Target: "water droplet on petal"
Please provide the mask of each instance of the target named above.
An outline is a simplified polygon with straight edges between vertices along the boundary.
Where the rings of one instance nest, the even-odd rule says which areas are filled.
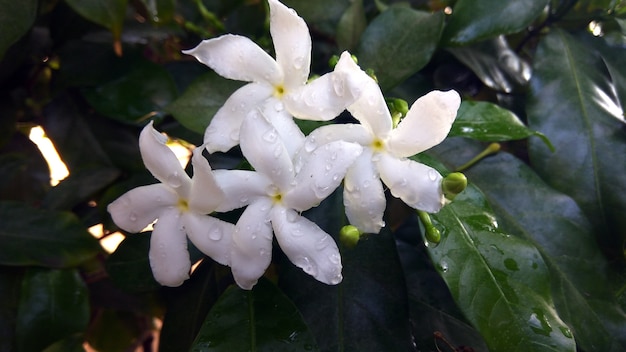
[[[342,280],[343,278],[341,274],[339,274],[330,279],[330,283],[333,285],[339,284]]]
[[[304,61],[305,61],[304,57],[298,57],[294,59],[293,67],[297,70],[301,70],[304,65]]]
[[[317,268],[315,265],[308,257],[304,256],[296,259],[294,264],[299,267],[306,273],[312,276],[316,276],[318,271],[317,272]]]
[[[336,75],[332,75],[332,81],[333,89],[337,96],[342,97],[345,93],[345,87],[344,83],[346,83]]]
[[[299,215],[296,213],[292,211],[291,211],[286,214],[287,221],[294,223],[292,222],[295,222],[297,220]]]
[[[341,263],[341,259],[339,254],[333,253],[335,254],[330,255],[329,258],[328,258],[331,263],[335,264],[339,264]]]
[[[211,240],[218,241],[222,238],[223,234],[220,228],[219,227],[215,227],[211,231],[210,230],[208,235]]]
[[[177,188],[181,186],[182,184],[181,176],[178,172],[174,172],[168,176],[167,177],[166,181],[168,185],[174,188]]]
[[[279,158],[283,151],[283,147],[282,149],[281,145],[276,145],[276,148],[275,146],[273,154],[275,158]]]
[[[274,109],[279,112],[283,110],[284,108],[284,106],[282,102],[278,101],[274,106]]]
[[[431,169],[428,172],[428,176],[431,181],[436,181],[439,175],[435,170]]]
[[[138,216],[137,215],[135,212],[130,212],[129,216],[129,220],[133,222],[137,221]]]
[[[315,244],[315,249],[319,251],[320,251],[326,248],[330,243],[329,238],[331,237],[325,236],[323,237],[321,237],[319,241]]]
[[[273,129],[264,133],[262,137],[263,139],[264,140],[268,142],[273,143],[277,140],[277,134]]]
[[[316,149],[317,145],[316,143],[315,136],[310,136],[306,139],[304,147],[306,152],[309,153]]]
[[[239,139],[239,130],[235,130],[230,133],[229,138],[234,141],[238,141]]]

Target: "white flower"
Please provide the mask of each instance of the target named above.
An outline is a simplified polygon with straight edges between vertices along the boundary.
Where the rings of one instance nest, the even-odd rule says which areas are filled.
[[[382,182],[386,185],[394,196],[399,198],[413,208],[430,212],[437,212],[446,203],[441,187],[442,176],[434,169],[407,158],[437,145],[447,136],[460,105],[460,96],[454,91],[433,91],[418,99],[411,107],[406,116],[396,128],[392,128],[392,120],[381,91],[377,83],[354,63],[343,68],[350,72],[350,78],[363,87],[363,93],[355,103],[347,108],[360,124],[329,125],[318,128],[307,137],[304,147],[296,157],[297,160],[306,160],[310,152],[316,148],[319,143],[341,140],[358,143],[364,147],[364,151],[347,172],[344,185],[344,203],[348,220],[362,232],[377,233],[384,226],[383,215],[386,204]]]
[[[337,284],[342,280],[340,255],[334,240],[314,223],[298,214],[317,205],[338,187],[348,167],[362,151],[360,145],[339,141],[324,145],[312,152],[306,164],[296,173],[286,147],[275,129],[259,111],[253,111],[244,119],[241,129],[241,150],[256,171],[234,170],[214,170],[217,182],[229,197],[218,207],[217,211],[227,211],[248,205],[236,224],[232,239],[231,264],[233,275],[239,286],[245,289],[251,289],[270,264],[272,248],[272,229],[282,250],[293,263],[318,280],[327,284]]]
[[[208,162],[201,154],[201,149],[195,149],[192,159],[195,174],[191,180],[185,172],[173,152],[165,144],[168,138],[156,131],[150,122],[141,132],[139,140],[140,151],[146,167],[161,183],[136,188],[126,193],[110,204],[107,208],[115,223],[121,228],[129,232],[138,232],[158,219],[151,236],[149,258],[154,277],[160,284],[168,286],[178,286],[188,278],[191,265],[187,245],[187,236],[197,248],[223,265],[229,265],[231,234],[234,229],[234,225],[206,215],[214,211],[224,197],[224,193],[217,185]]]
[[[346,106],[354,101],[357,93],[345,87],[342,77],[331,72],[308,83],[311,58],[311,38],[305,22],[292,9],[288,8],[276,0],[268,0],[270,8],[270,30],[274,43],[276,55],[275,60],[261,48],[248,38],[230,34],[203,41],[196,47],[183,53],[192,55],[199,61],[210,67],[223,77],[235,80],[250,82],[234,92],[216,114],[205,132],[204,141],[209,152],[226,151],[238,144],[240,124],[250,111],[261,108],[282,137],[288,150],[292,155],[302,144],[304,136],[293,120],[292,116],[302,119],[313,120],[331,120],[344,110]],[[346,53],[342,56],[344,60],[350,60],[350,55]]]

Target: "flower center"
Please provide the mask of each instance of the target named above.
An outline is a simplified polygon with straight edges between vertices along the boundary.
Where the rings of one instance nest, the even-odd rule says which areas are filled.
[[[385,143],[382,139],[378,138],[377,138],[373,140],[370,146],[373,150],[375,152],[383,152],[385,149]]]
[[[283,85],[282,84],[274,87],[274,91],[273,93],[274,97],[278,98],[282,98],[285,92],[285,89]]]
[[[271,197],[274,204],[278,204],[282,202],[282,194],[278,193]]]
[[[182,212],[187,212],[189,209],[189,205],[187,200],[182,198],[179,198],[177,205],[178,209]]]

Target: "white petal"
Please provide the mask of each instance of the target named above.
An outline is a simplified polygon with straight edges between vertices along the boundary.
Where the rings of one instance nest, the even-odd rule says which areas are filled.
[[[277,131],[258,110],[253,110],[243,121],[240,134],[241,138],[240,145],[243,154],[256,171],[266,176],[281,190],[285,190],[293,180],[294,176],[294,172],[291,157]]]
[[[299,17],[293,9],[288,8],[276,0],[269,0],[270,12],[270,31],[274,44],[276,55],[276,61],[282,69],[284,73],[285,86],[288,88],[296,87],[305,83],[308,78],[311,59],[311,38],[306,24],[303,19]]]
[[[146,167],[158,180],[174,189],[181,194],[187,194],[190,186],[190,179],[183,169],[173,151],[166,145],[167,137],[157,131],[152,127],[153,121],[146,125],[140,134],[139,141],[139,146],[143,161]]]
[[[178,195],[171,189],[165,185],[161,184],[154,184],[136,188],[129,191],[107,206],[107,210],[111,215],[113,220],[118,226],[126,231],[135,233],[140,231],[153,222],[168,208],[176,205],[178,201]]]
[[[182,214],[184,227],[191,242],[202,252],[210,257],[217,262],[223,265],[230,265],[230,256],[232,236],[235,226],[229,223],[210,216],[197,214],[190,212],[186,212]]]
[[[192,180],[191,190],[188,199],[190,209],[194,212],[202,214],[209,214],[213,212],[224,199],[224,194],[217,184],[211,168],[207,160],[202,155],[202,148],[196,148],[193,152],[192,161],[194,174]]]
[[[290,156],[292,156],[301,148],[304,143],[305,137],[300,129],[294,121],[292,116],[282,107],[283,103],[274,99],[266,101],[265,109],[263,110],[265,115],[277,131],[287,150]]]
[[[224,77],[235,80],[250,82],[266,82],[274,85],[282,83],[283,78],[283,74],[280,68],[274,59],[255,43],[248,38],[241,36],[228,34],[219,37],[202,41],[199,45],[192,49],[182,52],[194,56],[198,61],[212,68],[215,72]]]
[[[444,204],[445,200],[441,186],[442,177],[435,169],[414,161],[407,159],[398,159],[390,155],[385,154],[381,154],[376,165],[382,180],[394,196],[400,198],[408,205],[416,209],[433,213],[439,211]]]
[[[187,238],[183,227],[181,223],[180,212],[175,208],[171,208],[164,212],[159,218],[152,233],[150,241],[149,259],[153,274],[157,282],[166,286],[180,286],[189,276],[191,264],[187,247]]]
[[[271,181],[263,175],[256,172],[244,170],[214,170],[213,172],[217,183],[224,192],[225,197],[215,211],[224,212],[243,207],[255,201],[260,197],[266,197],[268,189],[271,185]]]
[[[299,211],[303,211],[316,206],[336,189],[343,179],[349,167],[361,153],[363,148],[358,144],[341,141],[335,141],[321,146],[312,152],[295,179],[295,184],[288,193],[284,195],[284,203],[290,207]]]
[[[231,255],[231,262],[232,272],[235,280],[240,287],[248,290],[252,288],[263,274],[271,262],[272,244],[272,230],[270,220],[271,200],[263,198],[250,204],[242,214],[236,225],[233,233]]]
[[[283,99],[286,109],[295,117],[306,120],[321,121],[327,121],[335,118],[351,104],[356,100],[349,92],[351,91],[345,88],[344,76],[336,73],[332,72],[315,79],[311,82],[305,85],[287,92]]]
[[[293,210],[278,206],[271,210],[271,218],[276,238],[282,250],[294,264],[319,281],[331,285],[339,284],[342,280],[342,267],[340,254],[336,244],[332,237],[322,230],[314,223],[298,214]]]
[[[461,101],[458,92],[451,90],[446,92],[438,91],[433,91],[419,98],[411,107],[407,115],[391,133],[388,143],[389,147],[389,151],[398,157],[408,157],[426,150],[442,142],[448,134],[456,116]]]
[[[377,83],[363,71],[351,60],[340,61],[335,69],[335,72],[343,73],[346,78],[346,85],[353,90],[357,90],[357,93],[353,93],[358,99],[351,105],[346,108],[359,122],[365,126],[380,138],[385,138],[392,128],[392,120],[383,95]]]
[[[250,111],[263,105],[268,100],[278,101],[272,95],[273,88],[265,84],[259,83],[250,83],[236,90],[226,101],[213,117],[204,134],[204,141],[207,150],[211,153],[218,151],[225,152],[239,144],[239,135],[241,125],[245,117]]]
[[[386,207],[386,201],[383,188],[377,171],[372,161],[372,153],[369,148],[365,148],[362,155],[358,158],[349,169],[345,177],[344,185],[343,198],[346,215],[350,223],[355,226],[363,233],[378,233],[385,224],[383,220],[384,211]]]

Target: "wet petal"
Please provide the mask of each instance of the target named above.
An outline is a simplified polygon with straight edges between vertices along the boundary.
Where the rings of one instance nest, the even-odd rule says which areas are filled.
[[[456,116],[461,101],[458,93],[453,90],[444,92],[442,91],[433,91],[419,98],[411,107],[407,115],[391,133],[388,143],[389,145],[389,151],[398,157],[408,157],[426,150],[442,142],[448,134]]]
[[[211,153],[218,151],[225,152],[240,143],[239,140],[240,127],[246,115],[252,110],[264,104],[266,100],[278,101],[272,95],[272,88],[268,85],[260,83],[250,83],[238,89],[229,97],[221,108],[217,112],[212,119],[204,134],[204,141],[207,150]]]
[[[118,226],[126,231],[135,233],[140,231],[153,222],[168,208],[176,205],[178,201],[178,195],[171,189],[167,186],[162,184],[154,184],[136,188],[129,191],[107,206],[107,210],[111,215],[113,220]]]
[[[276,0],[269,0],[270,12],[270,31],[274,44],[276,55],[276,61],[282,69],[284,73],[285,86],[288,88],[300,86],[304,84],[308,78],[309,74],[311,59],[311,38],[306,24],[304,20],[298,16],[294,10],[287,7]]]
[[[170,208],[163,213],[155,225],[151,237],[150,242],[149,259],[153,274],[156,281],[163,285],[172,287],[179,286],[188,278],[191,266],[189,255],[187,248],[187,238],[181,222],[180,212],[175,208]]]
[[[268,188],[271,186],[271,180],[257,172],[244,170],[214,170],[213,172],[217,183],[223,191],[226,196],[218,206],[216,211],[221,212],[226,212],[235,209],[241,208],[255,201],[260,197],[266,197]]]
[[[224,199],[224,194],[217,184],[211,168],[207,160],[202,155],[202,148],[196,148],[193,152],[192,161],[194,174],[192,180],[191,190],[188,196],[189,206],[193,212],[204,214],[211,214]]]
[[[271,218],[276,238],[282,250],[294,264],[319,281],[331,285],[339,284],[342,280],[342,267],[340,254],[336,244],[332,237],[322,230],[314,223],[298,214],[293,210],[277,206],[272,209]]]
[[[188,54],[193,56],[200,62],[212,68],[215,72],[224,77],[235,80],[250,82],[266,82],[273,85],[282,83],[283,78],[283,74],[276,61],[254,42],[246,37],[235,35],[227,34],[222,36],[202,41],[199,45],[192,49],[183,51],[184,54]]]
[[[394,196],[400,198],[408,205],[416,209],[432,213],[438,212],[445,203],[445,199],[441,187],[442,176],[434,169],[420,163],[407,159],[398,159],[390,155],[382,154],[376,163],[376,165],[382,180]]]
[[[343,198],[346,215],[350,223],[355,226],[363,233],[378,233],[385,224],[383,220],[383,216],[386,205],[386,201],[383,188],[377,171],[372,161],[372,153],[370,149],[366,148],[363,153],[353,164],[349,169],[345,177],[344,185]]]
[[[139,145],[142,158],[147,169],[152,173],[155,178],[171,187],[181,194],[187,194],[190,184],[190,179],[183,169],[174,153],[166,144],[168,138],[154,129],[152,120],[142,131],[139,138]]]
[[[256,171],[271,179],[273,183],[281,190],[287,189],[294,176],[294,172],[291,157],[277,131],[258,110],[253,110],[243,121],[240,134],[241,138],[240,146],[243,154]]]
[[[223,265],[230,265],[230,255],[232,236],[235,226],[229,223],[210,216],[197,214],[190,212],[183,213],[182,221],[185,229],[190,240],[199,250],[210,257],[217,262]]]
[[[248,206],[242,214],[236,225],[233,233],[231,253],[231,262],[232,272],[235,280],[240,287],[247,290],[252,288],[263,274],[271,262],[272,244],[272,229],[270,221],[271,200],[265,198],[261,198]]]
[[[300,129],[294,121],[292,116],[282,107],[282,102],[275,100],[267,102],[264,110],[264,115],[267,116],[269,121],[277,131],[279,136],[283,142],[290,156],[292,156],[301,148],[304,143],[305,137]]]
[[[353,103],[356,99],[345,86],[344,75],[342,75],[332,72],[315,79],[309,83],[296,89],[290,90],[283,98],[284,103],[286,108],[294,117],[306,120],[321,121],[325,121],[332,120],[345,110],[347,106]]]
[[[335,141],[321,146],[312,152],[295,179],[295,184],[284,196],[284,204],[299,211],[303,211],[316,206],[338,187],[350,166],[361,153],[363,148],[358,144],[341,141]]]

